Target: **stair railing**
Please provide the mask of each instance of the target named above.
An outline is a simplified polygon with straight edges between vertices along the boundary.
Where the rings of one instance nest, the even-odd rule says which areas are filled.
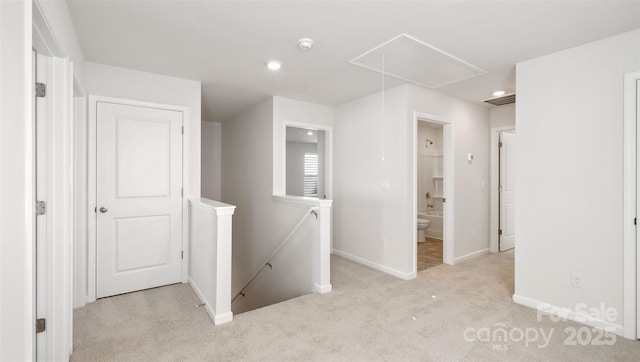
[[[318,216],[318,212],[319,208],[314,206],[309,208],[298,222],[286,236],[260,266],[251,277],[234,297],[231,302],[233,303],[239,296],[246,296],[243,292],[255,279],[266,266],[268,266],[272,269],[271,261],[276,254],[281,250],[294,235],[296,232],[303,224],[310,215],[314,214],[317,220]]]

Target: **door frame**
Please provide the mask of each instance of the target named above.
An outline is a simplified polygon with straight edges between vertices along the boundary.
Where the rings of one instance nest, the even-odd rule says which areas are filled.
[[[639,231],[633,221],[639,214],[640,203],[638,189],[640,178],[637,165],[640,148],[640,137],[637,133],[640,129],[637,125],[639,108],[638,101],[638,82],[640,82],[640,71],[624,74],[624,123],[623,127],[624,147],[624,155],[623,224],[623,332],[624,338],[637,339],[640,335],[640,325],[637,309],[640,298],[640,288],[638,288],[638,280],[640,280],[640,270],[638,270],[638,260],[640,260],[640,249],[636,245]]]
[[[187,284],[190,257],[189,248],[189,224],[188,195],[190,195],[189,184],[189,161],[188,157],[189,141],[189,111],[188,107],[106,96],[90,94],[88,108],[88,159],[87,163],[88,179],[87,217],[88,223],[87,259],[87,302],[96,302],[96,276],[97,258],[96,254],[97,246],[96,208],[97,182],[96,176],[97,168],[97,103],[102,102],[161,109],[182,112],[184,129],[182,147],[182,185],[183,189],[182,204],[182,250],[184,254],[182,265],[182,282]]]
[[[499,148],[500,134],[505,131],[516,130],[515,124],[512,126],[507,126],[491,128],[490,141],[490,222],[489,226],[490,246],[490,252],[495,253],[499,252],[499,237],[498,233],[499,225],[499,186],[500,182],[499,175]]]
[[[35,62],[41,57],[47,58],[35,77],[29,85],[29,89],[33,89],[33,83],[38,81],[46,84],[46,98],[40,98],[40,108],[36,113],[47,127],[40,129],[40,140],[33,138],[33,173],[39,166],[38,174],[34,175],[34,197],[39,177],[44,177],[46,185],[39,186],[47,191],[45,200],[47,204],[45,215],[35,216],[40,219],[39,224],[47,224],[47,230],[42,230],[39,236],[34,224],[34,236],[42,239],[37,241],[40,245],[49,244],[48,250],[42,250],[34,243],[34,265],[41,270],[34,270],[34,274],[42,272],[38,281],[34,275],[34,318],[46,317],[46,331],[36,336],[34,328],[34,360],[49,360],[68,359],[73,350],[73,297],[76,286],[73,282],[74,274],[74,243],[82,236],[77,233],[75,212],[80,211],[75,203],[79,196],[75,188],[77,179],[73,175],[79,169],[74,160],[78,153],[77,140],[74,134],[79,121],[73,104],[74,98],[84,95],[84,90],[75,75],[74,65],[47,18],[41,4],[41,0],[31,2],[31,10],[28,15],[32,34],[30,39],[31,47],[37,54]],[[43,147],[38,142],[44,141],[48,150],[43,165],[37,166],[35,147]],[[40,302],[40,310],[36,304]],[[38,260],[35,253],[39,253]],[[31,325],[35,326],[35,319]]]
[[[46,84],[46,97],[36,99],[36,179],[36,194],[38,201],[46,201],[46,214],[37,216],[36,229],[36,318],[46,318],[46,331],[36,336],[36,357],[37,361],[68,359],[72,352],[73,342],[73,244],[75,236],[74,231],[74,181],[73,176],[75,169],[73,158],[75,153],[73,136],[75,119],[73,104],[73,64],[67,59],[37,54],[36,59],[37,68],[36,81]]]
[[[418,122],[424,121],[443,125],[443,196],[446,200],[447,206],[443,214],[443,264],[455,265],[455,236],[454,232],[455,198],[454,199],[455,192],[454,188],[455,182],[455,165],[454,161],[455,149],[455,130],[454,123],[441,117],[429,114],[417,112],[413,112],[412,131],[412,153],[413,163],[412,175],[409,180],[411,187],[412,198],[410,203],[412,211],[411,223],[412,231],[412,250],[413,276],[417,275],[417,238],[418,186],[417,178],[418,172],[418,144],[417,140],[418,132]]]

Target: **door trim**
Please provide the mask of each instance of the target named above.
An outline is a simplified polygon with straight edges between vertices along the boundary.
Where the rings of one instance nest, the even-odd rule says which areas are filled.
[[[499,172],[499,149],[498,144],[501,132],[513,130],[516,130],[515,126],[506,126],[502,127],[491,128],[490,143],[490,222],[489,226],[490,246],[490,252],[495,253],[499,252],[499,237],[498,233],[499,225]]]
[[[87,302],[94,302],[96,298],[96,268],[97,264],[96,249],[96,215],[95,210],[97,206],[96,202],[97,184],[96,174],[97,170],[97,144],[96,140],[97,134],[97,102],[115,103],[125,105],[147,107],[182,112],[184,130],[182,148],[182,181],[183,185],[182,210],[182,248],[184,255],[182,266],[182,283],[188,283],[189,253],[188,195],[190,195],[189,184],[189,167],[188,150],[190,145],[189,140],[189,107],[150,102],[90,94],[88,108],[88,159],[87,163],[88,179],[88,201],[87,205],[88,225],[87,258]]]
[[[454,230],[455,201],[454,197],[455,191],[455,165],[454,161],[455,153],[455,124],[447,119],[433,115],[418,112],[414,112],[412,124],[412,141],[413,145],[412,150],[413,167],[411,176],[409,181],[412,197],[410,204],[412,207],[411,228],[412,226],[412,248],[413,276],[417,276],[417,232],[418,184],[417,180],[418,168],[417,148],[418,122],[423,121],[440,124],[443,126],[443,140],[444,144],[443,153],[443,175],[444,179],[443,192],[447,204],[449,205],[443,215],[443,263],[451,265],[455,265],[455,237]]]
[[[636,246],[638,228],[633,223],[637,215],[637,184],[639,180],[637,173],[637,154],[638,144],[640,140],[637,133],[637,101],[638,93],[637,84],[640,80],[640,71],[624,74],[624,123],[623,127],[624,147],[624,162],[623,217],[623,313],[624,338],[637,339],[639,335],[638,330],[637,308],[638,298],[638,270],[639,250]]]

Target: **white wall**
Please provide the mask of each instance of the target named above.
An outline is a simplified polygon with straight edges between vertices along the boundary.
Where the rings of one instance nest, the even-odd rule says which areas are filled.
[[[304,210],[290,207],[272,201],[272,181],[273,99],[269,98],[261,103],[243,112],[222,124],[223,137],[222,180],[222,201],[236,206],[234,217],[232,256],[232,297],[236,295],[257,269],[264,263],[266,258],[276,247],[303,214]],[[235,314],[239,312],[235,303],[232,307]]]
[[[202,122],[202,179],[201,183],[202,187],[202,197],[214,200],[220,200],[221,196],[221,160],[222,142],[221,138],[222,130],[220,123],[212,122]]]
[[[235,295],[243,283],[247,281],[266,255],[270,252],[268,243],[257,242],[262,234],[270,229],[268,217],[272,202],[271,197],[271,154],[273,99],[268,99],[222,124],[222,201],[237,206],[234,217],[232,257],[232,294]]]
[[[34,299],[34,220],[33,147],[32,102],[31,97],[33,81],[31,48],[32,38],[31,25],[32,5],[30,1],[10,2],[0,1],[0,322],[0,361],[25,361],[34,360],[34,339],[35,335],[34,316],[35,312]]]
[[[413,118],[412,112],[418,112],[432,115],[453,123],[455,139],[454,170],[455,178],[454,191],[455,197],[454,213],[454,257],[457,261],[472,254],[488,251],[489,245],[489,177],[490,161],[489,152],[490,134],[489,111],[482,107],[423,88],[417,86],[409,85],[409,119]],[[467,161],[467,153],[472,153],[474,157],[472,164]],[[407,154],[414,155],[413,151]]]
[[[314,123],[331,124],[333,120],[331,108],[277,97],[272,97],[244,111],[222,124],[222,201],[237,206],[234,216],[233,247],[232,296],[236,294],[307,211],[308,207],[293,206],[273,201],[274,164],[278,164],[279,169],[284,172],[285,154],[285,128],[283,120],[294,120],[301,123],[307,120]],[[236,302],[233,306],[234,313],[247,308],[272,302],[272,295],[290,296],[294,294],[289,283],[281,282],[267,285],[264,281],[260,285],[269,287],[269,295],[266,291],[251,293],[259,300]],[[310,253],[312,247],[311,240],[292,240],[293,245],[302,249],[287,252],[291,257],[284,261],[287,265],[274,266],[274,270],[306,270],[311,277],[311,265],[303,258],[294,257],[305,250]],[[313,291],[313,286],[308,283],[302,286],[294,285],[298,295]],[[282,151],[276,160],[274,149]],[[283,194],[285,177],[283,173],[281,179]],[[264,272],[268,275],[281,275],[276,273]],[[306,222],[316,222],[313,217]],[[276,138],[282,143],[276,145]]]
[[[516,104],[511,104],[495,107],[490,109],[490,128],[505,127],[511,126],[515,127]]]
[[[39,8],[46,19],[46,25],[54,38],[52,43],[56,44],[57,48],[52,50],[51,54],[45,54],[60,57],[69,57],[74,66],[74,79],[76,86],[82,89],[84,84],[84,65],[85,59],[67,5],[66,1],[58,0],[54,1],[50,0],[35,0],[33,5]]]
[[[286,194],[291,195],[304,196],[304,157],[305,153],[318,153],[318,148],[317,144],[311,143],[294,142],[288,141],[286,144]]]
[[[305,102],[279,97],[273,97],[273,194],[282,195],[286,194],[286,137],[285,122],[291,122],[332,127],[334,123],[335,113],[334,108],[326,106]]]
[[[579,303],[586,303],[591,307],[599,307],[601,303],[618,311],[619,317],[615,324],[622,324],[623,302],[623,106],[623,73],[640,70],[640,29],[589,44],[518,64],[517,68],[518,90],[517,122],[518,142],[516,234],[515,300],[521,303],[545,302],[555,306],[573,308]],[[572,272],[583,273],[584,289],[578,289],[570,286]]]
[[[161,103],[189,107],[189,119],[185,123],[185,130],[188,129],[189,139],[189,144],[186,150],[188,154],[188,171],[189,184],[184,197],[191,198],[200,198],[201,176],[201,87],[200,82],[150,73],[137,71],[94,63],[85,62],[85,89],[88,94],[92,94]],[[82,289],[77,288],[74,292],[76,301],[80,301],[87,294],[86,275],[86,267],[85,270],[75,271],[76,285],[83,285]],[[84,244],[76,242],[74,254],[86,257],[86,239]],[[75,260],[75,265],[86,265],[86,261]],[[82,306],[76,303],[75,307]]]
[[[401,86],[385,92],[385,118],[381,114],[382,96],[378,93],[339,106],[336,111],[334,146],[334,250],[344,256],[353,256],[395,271],[397,276],[410,277],[413,271],[411,242],[413,238],[413,211],[409,214],[408,207],[414,203],[408,179],[412,169],[406,145],[411,129],[407,116],[408,86]],[[381,187],[382,181],[389,183],[388,191]]]
[[[384,123],[381,116],[381,97],[379,93],[341,105],[336,111],[335,142],[335,204],[334,249],[343,255],[350,256],[403,278],[411,278],[414,274],[413,236],[416,175],[412,174],[416,156],[412,141],[416,135],[413,131],[414,111],[429,114],[454,123],[455,131],[455,251],[454,256],[459,259],[469,254],[486,251],[488,247],[488,218],[489,198],[487,185],[489,173],[489,117],[487,109],[412,85],[404,85],[384,92]],[[466,163],[466,155],[469,151],[475,155],[473,164]],[[388,191],[381,186],[388,182]]]
[[[168,104],[188,107],[190,119],[188,123],[189,135],[189,148],[187,149],[189,166],[189,194],[184,196],[191,198],[198,198],[201,193],[201,83],[197,81],[138,71],[95,63],[85,62],[85,86],[87,93],[93,94]]]

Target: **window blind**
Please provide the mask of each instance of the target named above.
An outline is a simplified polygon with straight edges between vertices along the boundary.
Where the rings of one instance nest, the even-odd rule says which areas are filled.
[[[314,197],[318,197],[318,157],[317,153],[304,153],[304,196]]]

